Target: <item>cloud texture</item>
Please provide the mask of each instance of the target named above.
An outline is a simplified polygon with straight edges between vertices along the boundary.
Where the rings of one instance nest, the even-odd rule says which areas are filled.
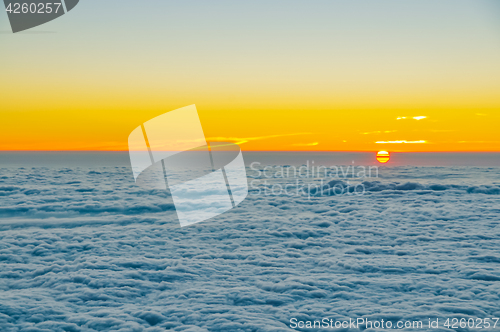
[[[173,205],[163,191],[137,188],[127,167],[108,167],[97,169],[75,168],[0,168],[0,331],[13,331],[179,331],[289,331],[289,319],[310,320],[366,317],[396,321],[434,317],[500,317],[500,181],[498,169],[462,168],[400,168],[382,172],[380,179],[367,179],[365,195],[308,197],[279,195],[269,196],[251,194],[237,208],[210,220],[190,227],[179,228]],[[284,183],[290,179],[270,179],[271,183]]]

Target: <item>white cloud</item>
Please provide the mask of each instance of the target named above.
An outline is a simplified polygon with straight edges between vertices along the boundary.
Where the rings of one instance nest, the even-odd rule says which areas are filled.
[[[415,116],[411,118],[415,120],[418,120],[416,121],[421,120],[428,118],[426,117],[428,116]],[[408,119],[408,117],[398,117],[397,120],[403,120]]]

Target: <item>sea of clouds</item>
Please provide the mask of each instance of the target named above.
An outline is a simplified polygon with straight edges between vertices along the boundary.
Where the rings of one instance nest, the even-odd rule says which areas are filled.
[[[0,167],[0,331],[166,331],[291,331],[290,319],[319,320],[325,317],[337,320],[361,317],[393,321],[480,317],[500,317],[500,168],[482,167],[395,167],[382,169],[378,178],[356,179],[299,179],[310,183],[349,186],[348,181],[364,184],[364,195],[265,195],[252,188],[246,200],[233,210],[199,224],[180,229],[172,201],[165,191],[136,187],[129,167],[72,168],[50,167]],[[289,178],[270,178],[267,187],[295,181]],[[248,169],[249,182],[257,179],[256,173]]]

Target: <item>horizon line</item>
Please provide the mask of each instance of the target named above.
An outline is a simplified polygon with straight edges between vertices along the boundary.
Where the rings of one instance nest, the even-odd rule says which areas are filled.
[[[97,153],[113,152],[116,153],[125,153],[130,151],[128,150],[0,150],[0,153],[45,153],[90,153],[88,152]],[[301,152],[316,153],[320,152],[327,153],[337,153],[341,152],[348,153],[375,153],[382,150],[375,150],[242,150],[242,152]],[[492,151],[484,150],[479,151],[465,150],[439,150],[435,151],[388,151],[391,153],[500,153],[500,150],[490,150]],[[387,149],[383,150],[387,152]]]

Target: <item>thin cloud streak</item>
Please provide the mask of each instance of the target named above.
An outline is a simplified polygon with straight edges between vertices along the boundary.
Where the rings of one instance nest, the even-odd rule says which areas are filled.
[[[274,138],[292,136],[305,135],[309,135],[312,133],[295,133],[291,134],[271,135],[268,136],[250,137],[243,138],[233,137],[210,137],[205,140],[209,141],[222,142],[227,141],[232,142],[239,145],[242,144],[247,143],[251,141],[267,139]]]
[[[378,141],[374,143],[379,144],[424,144],[428,142],[424,140],[415,141],[397,140],[395,141]]]
[[[310,146],[315,146],[319,144],[319,142],[315,142],[311,143],[302,143],[290,144],[293,146],[301,146],[305,147]]]
[[[415,120],[419,121],[417,120],[427,119],[427,116],[415,116],[411,118]],[[405,116],[406,117],[398,117],[397,120],[404,120],[409,118]]]

